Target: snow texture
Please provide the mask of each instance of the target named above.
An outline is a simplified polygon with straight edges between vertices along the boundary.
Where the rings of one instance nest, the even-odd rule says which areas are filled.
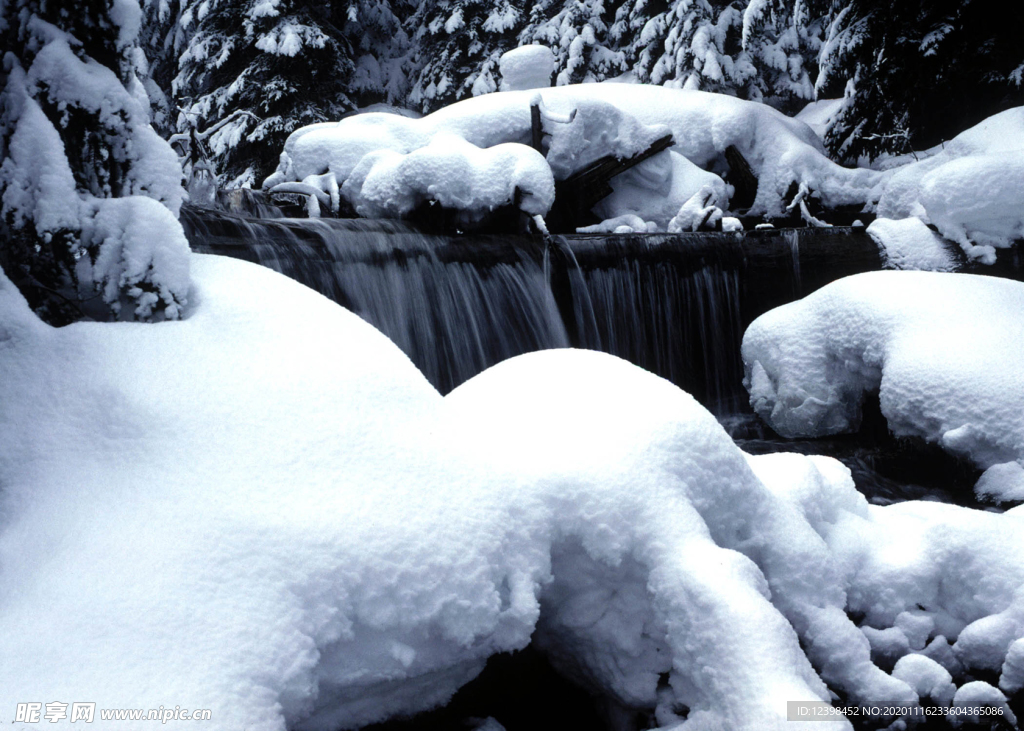
[[[547,161],[556,180],[562,180],[605,154],[626,158],[646,149],[652,141],[671,132],[675,143],[672,153],[638,171],[628,171],[611,182],[616,192],[599,213],[605,219],[631,214],[658,225],[661,231],[687,201],[707,183],[713,186],[718,207],[725,209],[730,191],[717,175],[694,168],[725,170],[724,151],[734,145],[748,161],[760,184],[750,215],[781,216],[786,212],[786,196],[794,182],[828,206],[872,203],[878,198],[886,174],[871,170],[842,168],[825,157],[820,140],[809,127],[767,106],[722,95],[644,85],[607,83],[564,86],[532,91],[513,91],[479,96],[445,107],[417,121],[380,114],[355,115],[337,123],[319,124],[300,129],[287,140],[278,170],[263,183],[265,188],[330,172],[341,188],[365,155],[386,149],[405,155],[430,144],[438,134],[455,135],[482,149],[505,143],[525,145],[531,141],[531,103],[541,102]],[[478,201],[467,201],[467,207],[483,207]],[[639,204],[649,199],[649,209]]]
[[[546,88],[550,86],[554,68],[554,56],[549,47],[540,45],[527,45],[503,53],[498,61],[501,75],[501,91],[514,91]]]
[[[829,126],[843,105],[843,99],[823,99],[809,102],[794,118],[805,123],[823,140]]]
[[[4,91],[5,123],[13,128],[0,172],[3,214],[16,229],[31,225],[46,244],[57,239],[78,262],[78,284],[87,298],[95,288],[116,314],[125,302],[132,304],[134,316],[147,320],[157,311],[173,320],[187,301],[189,248],[177,218],[182,201],[181,168],[173,149],[149,126],[149,111],[121,83],[113,71],[88,57],[81,58],[71,49],[76,40],[35,16],[26,24],[42,45],[26,71],[10,56],[10,71]],[[79,170],[89,189],[78,187],[60,131],[43,111],[43,103],[59,111],[63,126],[71,113],[87,116],[103,147],[100,153],[120,167],[120,174],[98,183],[96,170]],[[119,42],[130,43],[138,29],[139,4],[124,0],[111,5],[112,16],[120,28]]]
[[[947,249],[947,245],[942,238],[916,217],[897,220],[884,218],[876,219],[865,229],[879,247],[885,266],[894,269],[950,272],[956,270],[958,263],[955,256]]]
[[[1008,246],[1015,240],[1024,239],[1024,144],[1024,107],[1017,107],[997,114],[958,135],[935,154],[897,169],[892,174],[879,201],[877,211],[879,217],[900,219],[915,216],[934,226],[942,236],[959,244],[970,258],[989,264],[995,262],[995,249]]]
[[[910,649],[953,641],[952,656],[965,667],[1003,668],[1003,689],[1019,684],[1024,589],[1024,516],[1018,508],[1001,515],[928,502],[869,508],[840,462],[790,453],[747,457],[697,401],[662,379],[609,355],[575,350],[546,351],[504,361],[442,398],[394,345],[355,315],[272,271],[238,260],[192,255],[194,294],[184,320],[160,325],[78,323],[56,330],[39,322],[15,288],[0,274],[0,452],[0,624],[0,703],[87,699],[102,707],[154,708],[167,702],[212,710],[211,730],[348,729],[443,704],[495,654],[535,643],[563,673],[628,707],[654,710],[664,726],[686,705],[686,729],[787,729],[784,700],[828,700],[828,684],[854,701],[914,704],[919,694],[949,694],[937,667],[911,657],[894,678],[871,662],[869,641],[846,612],[857,612],[872,629],[899,631]],[[958,689],[955,701],[1004,702],[995,687]]]
[[[841,279],[800,300],[771,311],[757,319],[745,333],[742,349],[751,406],[784,436],[833,434],[858,428],[864,394],[878,390],[882,414],[895,434],[921,437],[986,469],[1003,464],[980,483],[979,490],[1008,500],[1020,493],[1020,464],[1024,463],[1024,283],[989,277],[951,273],[881,271]]]

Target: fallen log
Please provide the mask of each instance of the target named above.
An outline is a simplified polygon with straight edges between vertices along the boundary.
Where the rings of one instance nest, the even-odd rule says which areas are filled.
[[[599,222],[590,210],[600,201],[613,192],[609,181],[614,177],[672,146],[674,142],[672,135],[668,134],[656,140],[642,152],[627,158],[619,158],[612,155],[603,157],[562,181],[556,181],[556,192],[554,205],[546,218],[550,231],[558,233],[572,233],[579,227]]]

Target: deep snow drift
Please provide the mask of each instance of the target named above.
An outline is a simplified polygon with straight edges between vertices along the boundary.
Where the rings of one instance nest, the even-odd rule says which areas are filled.
[[[866,392],[878,390],[882,412],[894,434],[917,436],[936,443],[988,470],[978,485],[979,492],[1010,500],[1024,499],[1024,363],[1024,283],[990,277],[929,272],[873,272],[841,279],[801,300],[770,311],[753,322],[744,337],[742,350],[751,402],[757,412],[784,436],[821,435],[853,430],[859,425],[862,401]]]
[[[234,260],[193,255],[194,288],[185,320],[154,325],[81,323],[57,330],[41,324],[7,280],[0,278],[0,620],[0,706],[35,700],[94,701],[99,708],[209,708],[213,730],[352,727],[445,702],[494,653],[536,642],[563,672],[627,706],[655,709],[663,727],[688,707],[684,728],[783,729],[787,700],[830,698],[824,682],[853,701],[914,703],[919,694],[947,698],[965,666],[996,670],[1007,693],[1021,688],[1024,517],[1019,509],[1000,515],[929,503],[869,508],[842,465],[828,458],[781,455],[747,457],[706,411],[673,385],[611,356],[581,351],[546,351],[506,361],[441,398],[393,344],[351,313],[272,271]],[[968,682],[956,697],[1002,704],[999,689]],[[872,650],[882,663],[916,651],[892,677],[870,661]],[[861,612],[870,629],[857,629],[843,609]]]

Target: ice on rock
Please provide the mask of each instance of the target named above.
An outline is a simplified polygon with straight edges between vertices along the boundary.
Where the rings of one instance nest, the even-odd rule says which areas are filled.
[[[646,150],[653,141],[671,132],[675,143],[669,154],[637,171],[627,171],[611,181],[615,193],[599,213],[605,219],[631,214],[663,227],[702,186],[710,184],[718,190],[719,207],[725,208],[730,190],[710,168],[724,170],[726,149],[734,145],[748,162],[759,183],[751,215],[783,216],[788,192],[794,182],[817,195],[825,206],[874,203],[887,175],[873,170],[843,168],[828,160],[819,138],[808,126],[765,105],[716,94],[646,85],[599,83],[487,94],[463,100],[417,120],[383,114],[356,114],[337,123],[313,125],[296,131],[286,142],[278,170],[263,183],[266,188],[330,172],[341,188],[364,156],[386,150],[405,155],[430,144],[436,135],[455,135],[482,149],[505,143],[531,144],[531,105],[540,101],[548,162],[556,180],[561,180],[606,154],[626,158]]]
[[[550,87],[554,69],[555,58],[550,48],[543,45],[526,45],[506,52],[499,58],[499,66],[501,77],[501,91],[515,91]]]
[[[742,350],[752,407],[778,431],[786,436],[831,434],[857,428],[865,394],[878,390],[882,412],[894,434],[920,436],[985,468],[1024,459],[1024,283],[990,277],[934,272],[884,271],[856,275],[839,280],[802,299],[764,314],[746,330]],[[1017,474],[1015,468],[1001,468],[982,485],[989,492],[1002,487],[1015,494],[1017,480],[998,477]]]

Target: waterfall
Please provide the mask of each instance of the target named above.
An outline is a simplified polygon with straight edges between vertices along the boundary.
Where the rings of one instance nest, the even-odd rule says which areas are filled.
[[[335,219],[298,219],[258,220],[189,211],[182,217],[194,250],[244,258],[276,270],[316,290],[358,314],[396,343],[439,390],[445,393],[495,363],[525,352],[570,345],[542,265],[542,248],[532,239],[476,237],[471,243],[422,234],[397,222]]]
[[[453,236],[425,235],[398,222],[336,219],[256,219],[186,208],[181,219],[195,251],[233,256],[260,263],[304,283],[360,315],[394,341],[440,391],[446,392],[488,367],[506,358],[540,349],[573,346],[609,352],[675,382],[718,414],[740,410],[746,402],[739,349],[744,329],[757,315],[848,274],[880,268],[877,247],[861,229],[809,229],[722,233],[557,236],[548,241],[522,236],[469,235]]]

